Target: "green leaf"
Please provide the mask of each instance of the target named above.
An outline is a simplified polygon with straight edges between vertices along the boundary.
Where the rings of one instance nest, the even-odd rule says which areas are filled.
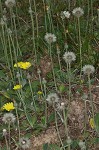
[[[43,145],[43,150],[48,150],[48,143],[47,143]]]
[[[34,124],[35,124],[37,120],[36,116],[33,116],[29,114],[26,114],[27,121],[28,121],[32,128],[33,126],[34,128]]]

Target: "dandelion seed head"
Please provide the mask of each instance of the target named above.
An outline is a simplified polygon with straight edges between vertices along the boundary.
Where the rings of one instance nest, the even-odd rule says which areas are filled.
[[[31,143],[30,144],[30,140],[26,137],[21,138],[19,140],[19,144],[22,149],[28,149],[29,148]]]
[[[89,75],[95,72],[95,70],[94,66],[90,65],[85,65],[82,69],[82,72],[83,70],[84,74]]]
[[[82,16],[84,13],[83,9],[79,7],[74,9],[73,10],[72,12],[74,16],[78,18]]]
[[[50,44],[54,42],[56,42],[56,36],[54,34],[50,33],[46,33],[45,37],[44,38],[47,43]]]
[[[59,103],[57,102],[59,102],[59,98],[57,94],[56,93],[53,93],[49,94],[46,100],[49,104]]]
[[[65,52],[64,56],[63,54],[63,59],[64,59],[66,63],[71,63],[71,62],[76,60],[76,57],[74,53],[72,52]]]
[[[5,124],[10,123],[14,123],[16,119],[14,114],[10,113],[5,113],[2,119],[2,120]]]
[[[16,1],[14,0],[6,0],[5,3],[5,5],[9,8],[14,8],[12,7],[16,5]]]

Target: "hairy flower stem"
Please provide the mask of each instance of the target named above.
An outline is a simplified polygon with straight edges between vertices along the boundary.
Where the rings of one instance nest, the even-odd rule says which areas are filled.
[[[68,66],[69,76],[69,99],[68,110],[70,108],[71,96],[71,64],[69,62]]]
[[[90,101],[92,110],[92,115],[94,120],[94,111],[93,100],[91,90],[91,86],[90,75],[88,75],[88,79],[89,87]]]
[[[67,121],[67,116],[64,108],[63,110],[63,114],[64,120],[65,131],[65,135],[68,139],[68,134]]]
[[[19,140],[20,138],[20,126],[19,119],[17,105],[15,110],[16,112],[17,121],[18,129]]]
[[[46,84],[44,84],[44,94],[45,106],[45,127],[47,127],[48,118],[47,115],[47,108],[46,95]]]
[[[82,66],[82,48],[81,37],[80,24],[80,19],[78,17],[78,28],[79,40],[79,45],[80,57],[80,80],[81,78]]]
[[[28,79],[30,89],[32,96],[33,103],[34,105],[34,109],[36,113],[36,106],[35,102],[34,95],[31,83],[30,79]]]
[[[47,26],[47,22],[46,9],[46,5],[44,1],[45,0],[41,0],[43,1],[44,11],[44,15],[45,27],[45,31],[47,32],[48,27]]]
[[[50,56],[52,68],[52,70],[54,81],[55,87],[57,92],[57,87],[55,75],[53,63],[53,61],[51,49],[51,45],[50,43],[49,48]]]
[[[4,51],[4,54],[7,61],[6,60],[6,64],[7,64],[10,71],[12,71],[10,69],[10,65],[8,57],[7,48],[7,44],[5,36],[5,33],[4,26],[2,26],[2,43]]]
[[[24,112],[27,120],[30,126],[33,128],[33,125],[29,119],[27,109],[26,111],[26,106],[24,100],[24,99],[20,93],[21,92],[17,92],[17,96],[18,96],[23,105]]]
[[[87,111],[86,102],[88,101],[84,100],[85,102],[84,101],[85,107],[85,115],[84,124],[85,122],[84,127],[84,137],[86,135],[86,131],[87,119]],[[86,139],[86,138],[85,137],[85,139]]]
[[[9,150],[9,145],[8,144],[7,137],[8,136],[4,135],[6,146],[6,150]]]
[[[22,57],[22,52],[21,52],[18,40],[17,29],[16,24],[15,15],[13,13],[13,20],[14,28],[16,39],[17,49],[16,47],[17,52],[16,53],[18,57],[19,53]]]
[[[91,18],[92,16],[91,21],[91,26],[92,30],[91,30],[93,34],[93,0],[90,0],[91,4]]]
[[[10,150],[11,140],[10,129],[11,123],[9,121],[8,125],[8,129],[9,139],[9,150]]]
[[[63,148],[63,150],[65,150],[64,146],[63,145],[62,139],[61,139],[58,127],[57,116],[56,109],[55,111],[55,106],[52,107],[54,107],[55,117],[55,122],[57,133],[58,137]]]
[[[31,22],[32,28],[32,38],[33,46],[33,50],[35,54],[36,66],[37,64],[37,52],[36,48],[35,39],[34,26],[34,21],[32,9],[32,5],[31,0],[29,0],[30,9],[29,7],[30,11]],[[37,19],[37,18],[36,17],[36,19]],[[37,23],[37,25],[38,25],[38,24]]]

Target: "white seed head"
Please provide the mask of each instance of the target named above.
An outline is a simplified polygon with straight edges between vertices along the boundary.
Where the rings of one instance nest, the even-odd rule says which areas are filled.
[[[46,84],[48,82],[44,79],[46,78],[43,78],[42,83],[42,84]]]
[[[82,70],[84,73],[85,74],[89,75],[95,72],[95,70],[94,66],[90,65],[85,65],[82,69]]]
[[[26,137],[21,138],[19,140],[19,144],[22,149],[26,149],[30,148],[31,142],[30,144],[30,140]]]
[[[5,3],[5,5],[9,8],[11,8],[16,5],[16,1],[14,0],[6,0]]]
[[[10,113],[5,113],[2,119],[2,120],[5,124],[10,123],[14,123],[16,119],[14,114]]]
[[[74,16],[78,18],[82,16],[84,13],[83,9],[79,7],[74,9],[73,10],[72,12]]]
[[[7,134],[7,130],[5,129],[3,129],[3,136],[6,136]]]
[[[61,19],[70,18],[70,14],[69,11],[65,11],[61,12],[61,18],[63,18]]]
[[[56,93],[53,93],[49,94],[46,100],[46,102],[47,100],[49,104],[59,103],[57,102],[59,102],[59,98],[57,94]]]
[[[71,63],[71,62],[76,60],[76,57],[74,53],[72,52],[65,52],[64,56],[63,54],[63,59],[64,59],[66,63]]]
[[[71,138],[69,136],[66,141],[68,142],[66,143],[70,145],[72,142]]]
[[[50,33],[46,33],[45,37],[44,38],[47,43],[50,44],[54,42],[56,42],[56,36],[54,34]]]
[[[85,150],[86,149],[85,142],[81,141],[79,141],[79,148],[80,146],[81,150]]]

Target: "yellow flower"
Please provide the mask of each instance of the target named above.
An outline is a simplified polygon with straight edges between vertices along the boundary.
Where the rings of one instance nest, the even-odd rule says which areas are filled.
[[[14,63],[14,67],[21,67],[23,63],[24,62],[19,62],[15,64]]]
[[[19,62],[16,64],[14,64],[14,67],[18,67],[22,69],[28,69],[31,65],[31,63],[29,62]]]
[[[25,62],[19,67],[23,69],[28,69],[31,65],[31,63],[29,62]]]
[[[4,104],[2,108],[4,110],[11,111],[9,110],[14,110],[15,108],[13,102],[9,102],[9,103]]]
[[[37,95],[42,95],[44,93],[41,91],[36,92],[39,94]]]
[[[20,85],[15,85],[13,89],[16,90],[18,90],[22,88],[22,85],[18,84]]]
[[[92,118],[90,118],[89,123],[92,129],[96,128],[95,127],[94,119]]]

